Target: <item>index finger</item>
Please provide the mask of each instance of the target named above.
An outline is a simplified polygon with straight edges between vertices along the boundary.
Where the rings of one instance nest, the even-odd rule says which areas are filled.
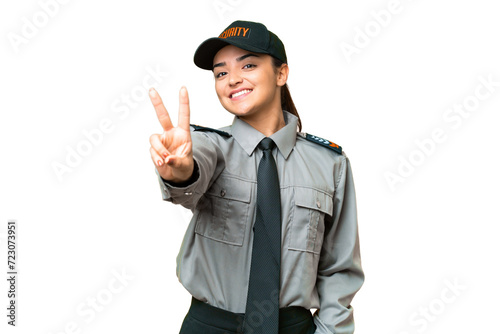
[[[187,89],[185,86],[182,86],[179,95],[179,106],[178,127],[179,127],[189,132],[190,130],[190,112],[189,99]]]
[[[159,121],[165,131],[169,129],[173,128],[173,126],[169,115],[163,103],[161,98],[158,93],[154,88],[150,88],[149,93],[150,99],[153,104]]]

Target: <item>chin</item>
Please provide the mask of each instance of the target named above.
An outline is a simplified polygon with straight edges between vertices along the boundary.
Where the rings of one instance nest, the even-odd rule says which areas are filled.
[[[246,116],[252,113],[252,108],[249,106],[236,106],[228,104],[223,104],[223,107],[229,112],[237,116]]]
[[[239,117],[244,117],[249,115],[249,113],[244,111],[239,110],[235,110],[229,109],[226,108],[227,111],[232,114]]]

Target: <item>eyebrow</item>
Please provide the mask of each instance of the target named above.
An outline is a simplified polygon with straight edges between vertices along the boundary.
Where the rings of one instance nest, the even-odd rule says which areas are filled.
[[[259,57],[258,55],[251,53],[247,53],[249,54],[246,54],[235,59],[239,62],[249,57]],[[225,66],[226,64],[226,62],[220,62],[222,63],[218,63],[214,65],[213,66],[212,71],[217,67]]]

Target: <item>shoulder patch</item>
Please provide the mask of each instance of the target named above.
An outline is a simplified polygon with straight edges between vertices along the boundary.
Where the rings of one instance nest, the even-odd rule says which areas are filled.
[[[194,129],[195,131],[199,131],[214,132],[222,136],[227,137],[231,137],[231,134],[228,133],[224,131],[207,127],[191,124],[190,124]]]
[[[302,136],[307,140],[326,147],[340,154],[342,154],[342,147],[330,141],[313,135],[306,133],[302,134]]]

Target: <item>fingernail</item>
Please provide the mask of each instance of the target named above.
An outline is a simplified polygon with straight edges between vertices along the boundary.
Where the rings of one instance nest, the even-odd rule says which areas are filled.
[[[167,157],[168,153],[166,152],[164,152],[163,155],[165,158]]]
[[[161,166],[163,164],[162,160],[158,160],[157,162],[158,166]]]
[[[187,92],[186,87],[183,86],[181,89],[181,96],[184,97],[185,97]]]
[[[155,97],[156,96],[156,92],[154,88],[150,88],[149,93],[151,97]]]

